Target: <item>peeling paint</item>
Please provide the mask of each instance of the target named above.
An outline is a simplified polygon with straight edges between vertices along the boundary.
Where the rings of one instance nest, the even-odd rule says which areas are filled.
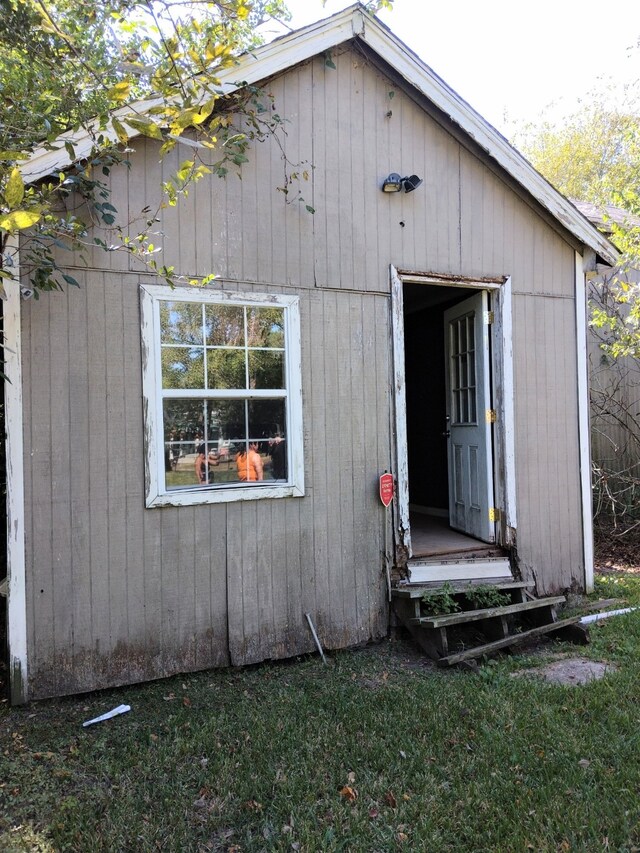
[[[476,276],[472,277],[456,274],[445,274],[426,271],[414,270],[398,269],[397,273],[403,281],[407,281],[413,277],[419,279],[420,283],[441,283],[444,285],[457,284],[467,286],[480,285],[485,284],[494,287],[506,283],[508,277],[503,275],[497,276]]]

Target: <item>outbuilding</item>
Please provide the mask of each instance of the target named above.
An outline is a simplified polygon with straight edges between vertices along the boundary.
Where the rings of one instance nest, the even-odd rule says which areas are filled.
[[[67,261],[80,286],[26,301],[14,286],[5,305],[9,487],[8,618],[13,702],[131,683],[187,671],[285,658],[315,650],[309,619],[325,649],[338,649],[385,636],[389,626],[389,586],[398,582],[520,578],[535,583],[538,595],[593,587],[585,273],[616,259],[612,245],[484,120],[378,20],[356,6],[245,55],[220,83],[232,92],[241,82],[268,90],[285,122],[284,155],[308,173],[302,204],[278,192],[284,152],[273,140],[252,147],[239,179],[202,180],[177,205],[160,211],[161,262],[191,280],[216,275],[204,287],[168,287],[120,254],[93,250],[88,265]],[[158,202],[165,173],[178,163],[159,160],[157,142],[141,136],[132,143],[131,168],[112,171],[112,204],[130,218]],[[65,149],[35,155],[25,172],[34,181],[67,166]],[[394,477],[395,495],[388,509],[380,501],[379,482],[385,471]]]

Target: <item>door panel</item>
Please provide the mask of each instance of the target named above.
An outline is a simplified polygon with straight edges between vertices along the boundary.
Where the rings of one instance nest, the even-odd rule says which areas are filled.
[[[485,415],[491,404],[489,354],[489,327],[485,322],[485,313],[488,308],[488,291],[480,291],[444,313],[445,332],[449,483],[449,508],[450,526],[469,535],[490,543],[495,542],[495,523],[489,519],[489,510],[493,505],[492,451],[492,427]]]

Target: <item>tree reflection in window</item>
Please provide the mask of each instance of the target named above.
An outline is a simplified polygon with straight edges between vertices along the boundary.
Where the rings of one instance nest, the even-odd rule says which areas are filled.
[[[261,458],[265,481],[286,481],[288,470],[285,308],[279,307],[160,301],[160,358],[163,390],[171,394],[163,402],[166,489],[175,489],[234,484],[240,482],[236,458],[240,453],[257,452]],[[200,392],[181,398],[181,392]]]

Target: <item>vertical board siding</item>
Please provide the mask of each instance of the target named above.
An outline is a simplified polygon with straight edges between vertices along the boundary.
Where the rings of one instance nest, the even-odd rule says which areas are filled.
[[[92,646],[92,629],[91,584],[87,580],[87,569],[90,559],[90,510],[87,498],[92,467],[90,461],[88,421],[86,417],[75,417],[72,413],[87,411],[89,396],[89,376],[87,359],[83,357],[88,348],[87,291],[84,281],[80,288],[69,292],[64,298],[68,306],[68,331],[73,330],[74,347],[67,347],[66,364],[69,380],[68,396],[62,389],[61,397],[68,403],[68,410],[64,422],[68,427],[70,453],[68,475],[70,483],[70,520],[62,523],[70,525],[72,547],[71,552],[71,566],[73,585],[71,592],[73,636],[73,670],[76,681],[82,689],[91,689],[93,683],[91,650]]]
[[[315,646],[304,614],[310,613],[325,648],[337,648],[383,635],[386,630],[379,507],[376,496],[377,474],[390,463],[389,420],[379,416],[391,405],[388,377],[388,299],[384,296],[317,290],[301,299],[306,460],[308,485],[306,498],[195,507],[145,509],[137,276],[87,273],[79,288],[29,306],[25,356],[32,396],[27,414],[46,406],[56,413],[56,422],[29,417],[31,435],[26,460],[34,475],[28,478],[31,637],[33,650],[32,695],[38,697],[85,690],[229,663],[241,664],[313,651]],[[79,324],[85,331],[71,335],[71,324]],[[48,370],[53,363],[67,365],[66,370]],[[38,335],[31,334],[35,313]]]
[[[471,276],[511,276],[513,286],[518,527],[517,544],[522,571],[544,592],[579,584],[583,566],[579,493],[573,249],[503,180],[358,52],[335,51],[335,70],[318,57],[268,83],[285,125],[280,140],[255,144],[241,177],[202,179],[177,205],[160,211],[157,259],[186,277],[217,274],[213,287],[301,295],[305,498],[145,510],[139,299],[140,263],[93,249],[89,262],[99,269],[75,272],[82,286],[25,305],[23,344],[25,395],[25,471],[30,671],[33,697],[91,689],[202,668],[279,658],[315,649],[304,613],[310,613],[324,647],[337,648],[384,635],[388,617],[383,552],[388,517],[377,497],[377,477],[392,465],[392,405],[389,267]],[[133,217],[146,203],[156,210],[161,184],[184,158],[178,149],[160,164],[156,142],[139,138],[129,171],[111,175],[115,207]],[[419,175],[425,183],[414,193],[382,194],[381,182],[392,171]],[[284,195],[285,153],[289,170],[302,174]]]

